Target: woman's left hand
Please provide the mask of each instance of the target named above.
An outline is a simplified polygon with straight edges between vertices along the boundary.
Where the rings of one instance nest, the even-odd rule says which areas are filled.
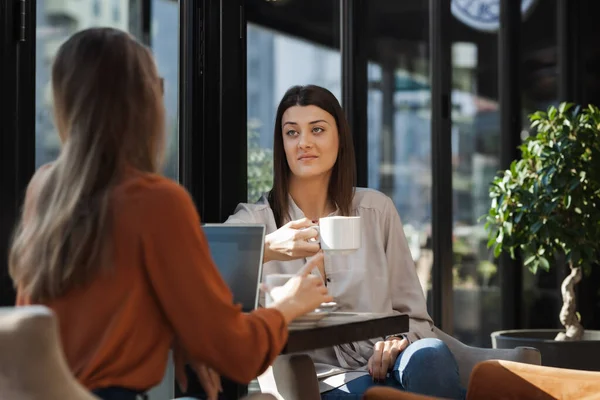
[[[184,392],[186,392],[188,384],[185,368],[186,364],[189,364],[194,371],[206,395],[207,400],[217,400],[220,392],[222,392],[222,388],[220,376],[216,371],[202,363],[194,362],[188,358],[186,353],[180,345],[176,341],[173,347],[173,353],[175,369],[175,376],[180,388]]]
[[[385,380],[388,372],[393,366],[398,356],[409,344],[407,339],[398,337],[399,338],[392,338],[385,341],[380,341],[375,344],[374,348],[374,352],[368,362],[368,371],[374,380]]]

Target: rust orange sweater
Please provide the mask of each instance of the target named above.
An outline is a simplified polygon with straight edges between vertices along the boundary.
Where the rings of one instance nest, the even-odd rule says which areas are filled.
[[[193,360],[204,363],[224,376],[240,382],[248,382],[264,371],[279,353],[287,340],[287,328],[282,314],[275,309],[261,309],[249,314],[241,313],[241,307],[233,304],[232,295],[212,261],[194,204],[186,191],[176,183],[156,175],[134,173],[114,189],[113,212],[114,265],[110,273],[102,274],[85,287],[74,289],[47,304],[58,315],[62,342],[68,363],[80,382],[89,389],[116,386],[145,390],[159,383],[164,375],[169,350],[175,338]],[[17,305],[32,304],[18,291]]]

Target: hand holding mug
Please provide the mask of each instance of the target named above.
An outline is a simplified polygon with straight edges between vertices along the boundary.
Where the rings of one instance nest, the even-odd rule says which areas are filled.
[[[319,235],[318,226],[306,217],[299,220],[291,221],[272,233],[267,235],[265,239],[265,249],[263,263],[274,260],[285,261],[314,256],[320,249],[320,245],[316,240]]]

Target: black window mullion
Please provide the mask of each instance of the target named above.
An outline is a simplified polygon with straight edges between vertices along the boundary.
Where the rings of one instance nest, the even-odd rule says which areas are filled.
[[[204,85],[203,75],[204,71],[204,56],[203,52],[204,42],[203,15],[205,6],[204,1],[181,1],[179,5],[179,24],[180,28],[179,39],[179,174],[179,180],[191,194],[201,215],[203,211],[203,156],[202,137],[204,117],[203,102],[202,96]]]
[[[567,0],[557,0],[557,44],[558,84],[558,100],[580,103],[584,101],[582,96],[581,83],[585,80],[580,77],[585,76],[585,72],[582,68],[582,45],[583,31],[585,27],[580,22],[581,12],[584,8],[583,3],[586,2]]]
[[[221,196],[218,212],[215,216],[217,222],[222,222],[234,211],[238,202],[247,202],[247,118],[246,23],[243,0],[221,0],[221,13],[222,17],[220,57],[220,69],[221,73],[220,86],[220,117],[219,147],[221,155],[220,178],[219,184]]]
[[[206,0],[195,2],[181,2],[181,25],[180,115],[180,179],[193,196],[204,222],[223,222],[238,203],[246,200],[247,170],[246,93],[246,57],[245,20],[242,0]]]
[[[35,0],[29,0],[24,2],[8,1],[0,2],[0,89],[0,140],[0,294],[0,306],[13,305],[15,298],[15,293],[8,273],[7,264],[10,239],[16,222],[19,216],[27,185],[35,170],[35,42],[36,4]]]
[[[451,100],[451,74],[452,68],[450,48],[451,44],[450,22],[451,12],[450,0],[430,0],[430,24],[429,22],[431,61],[431,132],[432,154],[432,243],[433,251],[432,282],[432,316],[437,326],[449,334],[453,332],[453,302],[452,259],[453,255],[452,240],[453,227],[452,182],[451,116],[450,112]]]
[[[520,2],[515,2],[511,0],[500,0],[500,28],[498,38],[498,63],[499,79],[498,84],[500,111],[500,130],[501,134],[500,165],[501,169],[509,168],[511,162],[519,157],[518,146],[520,142],[520,134],[522,129],[521,112],[521,90],[520,79],[521,57],[521,10]],[[521,319],[520,314],[522,283],[521,264],[518,259],[514,260],[504,253],[500,258],[500,268],[502,303],[502,329],[514,329],[519,328]]]
[[[0,120],[4,122],[0,126],[0,183],[1,187],[0,202],[0,259],[0,306],[6,306],[14,304],[14,293],[7,268],[8,246],[13,225],[17,215],[18,191],[13,177],[17,162],[17,156],[15,152],[17,133],[17,121],[15,117],[17,110],[15,100],[17,95],[16,72],[16,46],[13,21],[15,1],[0,2],[0,61],[0,99]]]
[[[340,23],[341,33],[340,37],[342,65],[342,105],[344,109],[353,135],[357,171],[357,186],[368,187],[368,166],[367,97],[368,91],[367,62],[367,54],[365,44],[365,26],[367,19],[366,13],[367,8],[363,0],[340,0]]]

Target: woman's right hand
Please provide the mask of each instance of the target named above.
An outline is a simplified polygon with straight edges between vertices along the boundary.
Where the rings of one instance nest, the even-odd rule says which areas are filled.
[[[272,260],[284,261],[295,260],[299,258],[306,258],[311,257],[318,253],[322,246],[317,241],[310,241],[319,237],[319,232],[316,224],[306,217],[295,221],[291,221],[281,227],[274,232],[268,234],[265,238],[265,249],[263,262],[274,261]],[[309,228],[316,227],[313,229]]]
[[[319,233],[317,229],[309,229],[318,225],[306,218],[298,220],[291,221],[265,237],[265,249],[263,262],[273,261],[274,260],[285,261],[310,257],[316,254],[320,249],[320,243],[309,240],[318,238]]]
[[[323,303],[333,301],[332,295],[330,296],[322,279],[315,275],[310,274],[311,272],[323,258],[323,253],[319,253],[304,265],[297,275],[288,280],[286,284],[278,288],[265,288],[269,292],[274,301],[270,306],[279,310],[283,315],[287,323],[309,312],[313,311]]]

